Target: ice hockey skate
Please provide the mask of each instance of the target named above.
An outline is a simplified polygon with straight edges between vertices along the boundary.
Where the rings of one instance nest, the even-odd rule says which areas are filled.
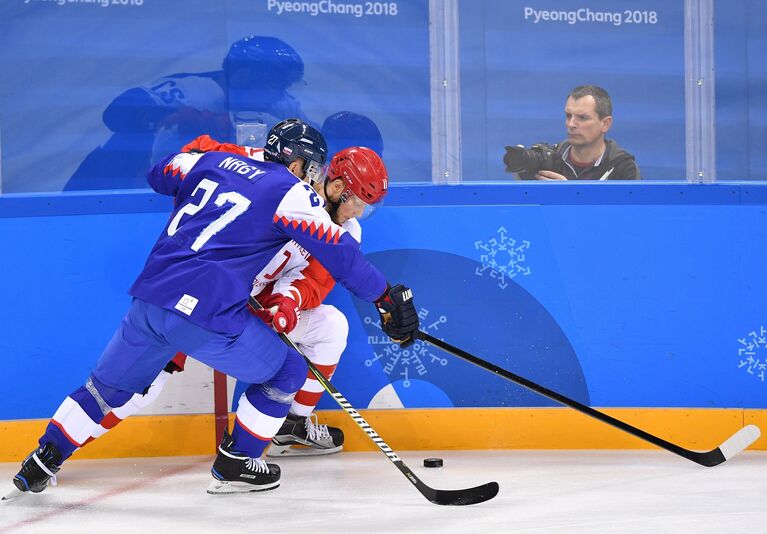
[[[343,447],[344,437],[343,431],[339,428],[318,424],[316,415],[305,417],[289,414],[279,431],[274,437],[271,444],[266,453],[268,457],[295,456],[312,456],[333,454],[341,451]]]
[[[233,450],[233,440],[227,430],[223,437],[222,442],[218,449],[218,454],[211,471],[214,480],[208,485],[207,494],[221,494],[242,493],[262,491],[273,489],[279,486],[280,474],[280,467],[274,464],[269,464],[258,458],[251,458]]]
[[[56,478],[55,474],[59,471],[62,460],[62,454],[53,443],[49,442],[30,453],[22,463],[21,471],[13,477],[13,483],[20,493],[28,492],[39,493],[43,491],[49,484],[56,486]],[[19,495],[15,492],[4,497],[4,500]]]

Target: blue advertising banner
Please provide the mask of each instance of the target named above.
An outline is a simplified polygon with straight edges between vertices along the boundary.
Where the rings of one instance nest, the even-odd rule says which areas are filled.
[[[586,404],[603,407],[767,408],[767,291],[762,281],[767,233],[764,191],[757,187],[697,186],[665,184],[573,184],[555,189],[569,193],[548,205],[535,200],[534,190],[552,190],[546,184],[518,185],[394,188],[391,201],[363,223],[363,249],[393,283],[403,282],[412,287],[424,330],[486,360]],[[78,215],[63,206],[52,214],[49,201],[19,198],[27,213],[0,217],[0,269],[6,282],[0,288],[1,354],[5,380],[0,419],[46,418],[66,394],[81,385],[128,307],[127,289],[139,273],[156,236],[166,224],[171,200],[147,193],[136,200],[136,212],[99,211],[95,203]],[[420,342],[402,350],[383,336],[373,305],[353,299],[345,289],[337,286],[327,300],[346,315],[350,328],[348,343],[333,381],[354,406],[376,408],[551,406],[550,401]],[[0,216],[14,201],[6,197],[0,204]],[[322,398],[319,408],[334,408],[332,399]],[[96,201],[112,205],[106,195]]]
[[[501,207],[435,207],[386,209],[364,224],[366,249],[392,280],[410,283],[421,314],[423,329],[486,360],[588,405],[621,407],[767,407],[767,329],[760,262],[765,255],[752,247],[767,237],[756,221],[765,214],[762,206],[525,206]],[[355,301],[349,343],[335,380],[349,385],[359,406],[405,406],[548,406],[552,402],[421,343],[403,352],[387,342],[378,328],[376,313],[369,304]],[[418,228],[396,244],[403,248],[388,250],[393,229]],[[344,289],[334,296],[345,311],[350,309]],[[324,399],[322,407],[333,408],[332,400]]]

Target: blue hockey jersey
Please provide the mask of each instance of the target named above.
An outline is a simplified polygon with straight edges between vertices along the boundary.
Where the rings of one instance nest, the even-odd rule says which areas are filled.
[[[356,240],[342,228],[332,222],[324,207],[324,202],[309,185],[295,177],[281,164],[256,161],[246,157],[222,152],[210,152],[203,154],[175,153],[160,161],[148,174],[149,184],[159,193],[175,197],[175,207],[165,228],[153,248],[141,273],[129,291],[131,295],[187,317],[192,322],[207,329],[237,335],[252,318],[246,307],[254,279],[285,243],[293,239],[318,259],[333,276],[359,298],[372,301],[383,294],[387,285],[384,275],[365,259]]]

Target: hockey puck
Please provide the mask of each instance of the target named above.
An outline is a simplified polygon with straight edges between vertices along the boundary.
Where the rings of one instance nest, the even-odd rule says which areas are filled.
[[[443,459],[441,458],[427,458],[423,460],[423,465],[428,468],[436,468],[443,467]]]

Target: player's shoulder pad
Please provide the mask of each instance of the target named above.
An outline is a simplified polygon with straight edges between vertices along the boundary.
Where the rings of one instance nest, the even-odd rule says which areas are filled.
[[[299,179],[293,175],[283,167],[287,173],[293,179],[286,178],[289,187],[278,207],[277,212],[284,215],[297,214],[311,214],[312,217],[324,220],[330,220],[330,217],[324,207],[324,201],[314,190],[309,184]]]
[[[164,174],[180,175],[182,181],[191,170],[205,154],[201,153],[179,153],[168,162],[163,169]]]
[[[362,231],[361,226],[359,222],[356,218],[351,218],[344,222],[342,226],[358,243],[361,243],[361,237]]]
[[[296,182],[287,192],[278,206],[274,216],[274,222],[287,226],[292,225],[294,229],[300,228],[302,232],[313,235],[317,232],[328,241],[332,239],[335,243],[347,231],[333,222],[324,207],[324,202],[309,184],[296,178]]]

